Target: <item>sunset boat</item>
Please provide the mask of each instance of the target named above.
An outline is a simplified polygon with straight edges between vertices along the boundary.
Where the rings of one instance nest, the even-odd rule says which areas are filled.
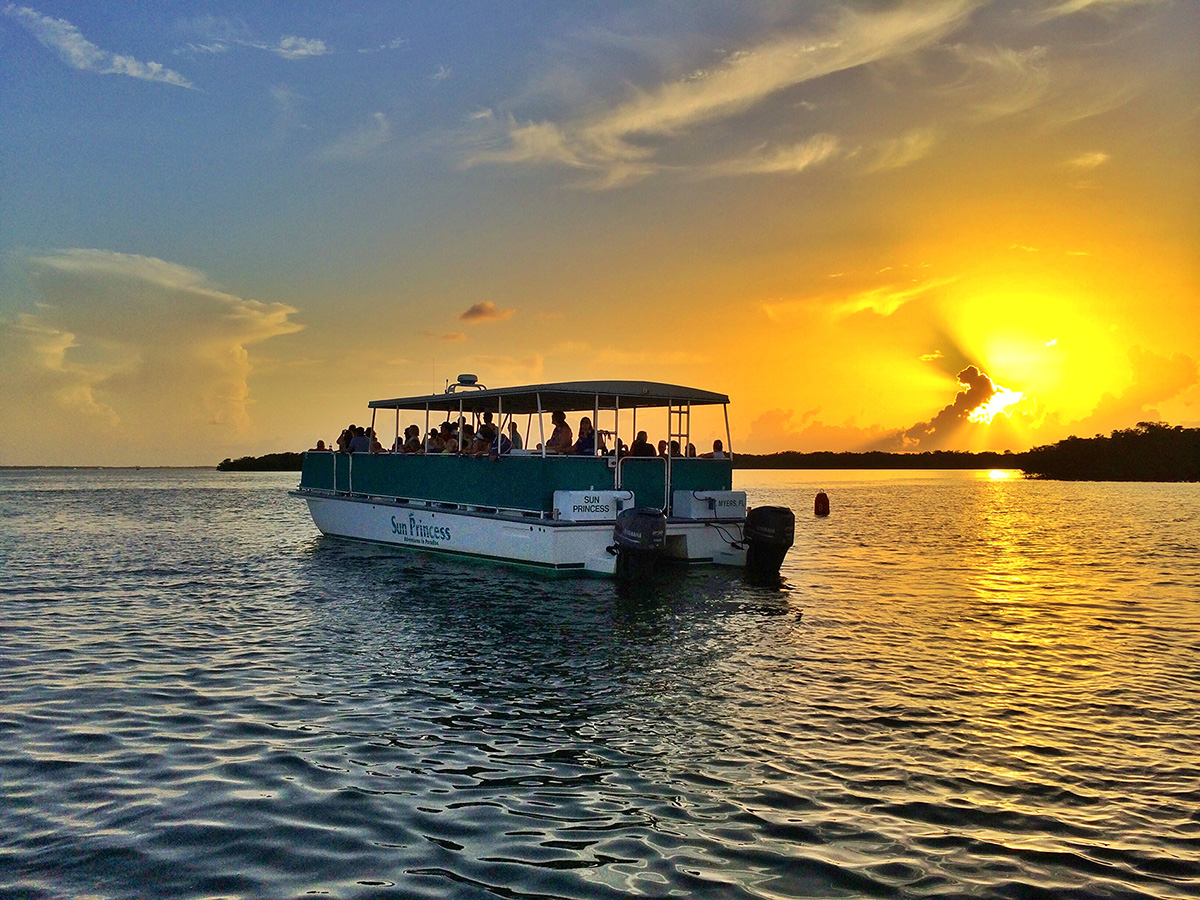
[[[692,407],[722,405],[728,446],[728,396],[693,388],[642,381],[569,382],[487,389],[464,374],[442,394],[371,401],[373,434],[381,410],[395,410],[396,447],[405,431],[423,420],[424,449],[430,449],[430,430],[446,419],[495,428],[507,436],[514,421],[534,450],[516,450],[496,440],[482,456],[447,453],[356,453],[312,451],[305,454],[300,485],[291,495],[305,499],[315,524],[322,534],[404,548],[493,559],[555,573],[629,577],[670,562],[741,567],[753,580],[774,579],[793,540],[794,516],[786,507],[763,506],[748,510],[745,492],[732,490],[732,454],[705,457],[626,455],[617,438],[637,435],[639,412],[665,410],[666,441],[689,446]],[[588,414],[592,424],[610,425],[585,453],[559,454],[546,449],[549,436],[543,416],[556,412]]]

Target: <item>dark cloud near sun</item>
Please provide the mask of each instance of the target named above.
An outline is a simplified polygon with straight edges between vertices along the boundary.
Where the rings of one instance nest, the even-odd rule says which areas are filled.
[[[974,365],[969,365],[957,374],[961,389],[952,402],[927,421],[918,423],[881,441],[871,449],[897,451],[919,451],[943,448],[967,425],[969,415],[993,398],[998,391],[991,378]]]
[[[484,301],[473,305],[459,316],[460,320],[470,323],[510,319],[515,310],[497,308],[492,301]]]

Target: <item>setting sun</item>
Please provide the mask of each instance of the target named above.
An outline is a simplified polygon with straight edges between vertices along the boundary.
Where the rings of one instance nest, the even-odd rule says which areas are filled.
[[[968,421],[981,424],[990,424],[996,415],[1003,413],[1008,414],[1025,396],[1023,392],[1012,390],[996,385],[996,393],[987,401],[974,409],[967,417]]]

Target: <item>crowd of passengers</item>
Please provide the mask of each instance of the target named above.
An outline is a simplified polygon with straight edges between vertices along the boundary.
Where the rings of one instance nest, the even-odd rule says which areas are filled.
[[[477,431],[471,423],[460,418],[457,423],[448,420],[422,438],[418,425],[409,425],[388,449],[379,442],[372,428],[350,424],[339,436],[335,448],[319,441],[313,450],[346,453],[448,454],[481,457],[494,457],[525,449],[516,422],[510,422],[505,434],[494,424],[492,412],[484,412]],[[646,431],[639,431],[632,444],[627,445],[618,438],[612,451],[608,448],[606,438],[610,433],[596,431],[589,416],[581,417],[577,438],[568,423],[564,411],[554,411],[551,416],[553,429],[544,449],[553,454],[591,456],[598,455],[618,454],[622,457],[697,457],[696,447],[690,443],[682,450],[678,440],[660,440],[656,446],[650,443]],[[700,458],[727,459],[721,440],[714,440],[712,453],[699,454]],[[542,444],[538,443],[533,451],[542,452]]]

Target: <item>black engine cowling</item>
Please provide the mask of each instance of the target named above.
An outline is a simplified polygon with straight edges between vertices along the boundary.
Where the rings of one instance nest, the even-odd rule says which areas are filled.
[[[637,578],[649,573],[657,566],[657,562],[664,554],[666,546],[666,516],[661,510],[654,508],[631,508],[618,513],[614,528],[614,545],[612,549],[616,554],[616,573],[619,578]]]
[[[794,543],[795,516],[790,508],[778,506],[762,506],[753,508],[748,512],[743,531],[744,541],[747,545],[746,577],[753,581],[769,582],[778,579],[780,567],[787,552]]]

